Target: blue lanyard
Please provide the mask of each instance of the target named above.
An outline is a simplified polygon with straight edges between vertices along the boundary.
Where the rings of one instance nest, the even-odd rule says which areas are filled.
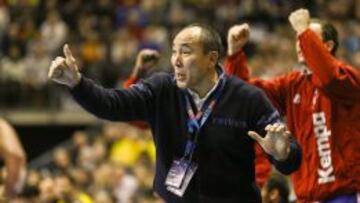
[[[186,108],[188,115],[187,126],[189,135],[195,135],[191,137],[190,138],[187,143],[185,152],[185,156],[190,156],[190,160],[191,159],[195,146],[197,142],[198,135],[201,128],[205,123],[210,116],[220,96],[220,95],[224,88],[225,84],[225,75],[226,74],[222,73],[219,78],[218,85],[211,96],[207,99],[202,107],[197,113],[196,116],[191,105],[190,101],[190,97],[188,93],[185,93],[186,107]]]

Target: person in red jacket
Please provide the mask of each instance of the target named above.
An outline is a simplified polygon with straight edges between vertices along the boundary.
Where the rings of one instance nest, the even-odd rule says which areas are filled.
[[[136,59],[135,66],[134,66],[131,74],[123,84],[123,88],[128,89],[131,85],[135,84],[138,80],[143,79],[149,75],[153,69],[156,64],[157,66],[160,56],[159,52],[157,50],[149,49],[142,49],[137,55]],[[148,126],[146,122],[140,121],[132,121],[128,123],[141,129],[148,129],[149,126]]]
[[[276,107],[287,119],[289,129],[303,148],[303,161],[300,169],[291,175],[297,197],[300,202],[308,202],[317,201],[329,203],[352,203],[359,202],[360,180],[360,71],[335,58],[335,53],[338,45],[337,32],[335,28],[327,22],[311,19],[309,13],[306,9],[299,9],[290,14],[289,20],[297,35],[297,46],[299,62],[303,64],[303,70],[296,69],[284,75],[276,77],[270,80],[262,80],[253,78],[249,79],[249,72],[246,65],[246,59],[242,48],[249,38],[249,28],[247,24],[237,25],[230,28],[228,35],[228,56],[225,60],[225,69],[228,74],[238,76],[263,89]]]
[[[155,50],[151,49],[141,49],[136,58],[135,66],[134,67],[131,74],[128,79],[124,82],[123,87],[127,88],[133,84],[134,84],[140,79],[142,79],[147,76],[147,73],[158,63],[160,56],[159,52]]]

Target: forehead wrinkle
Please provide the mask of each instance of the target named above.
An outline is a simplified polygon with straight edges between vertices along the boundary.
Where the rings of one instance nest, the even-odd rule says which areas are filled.
[[[201,28],[197,27],[189,27],[191,28],[187,28],[181,31],[180,32],[175,38],[173,42],[173,45],[177,45],[181,46],[184,45],[195,44],[200,42],[202,31],[201,33]]]

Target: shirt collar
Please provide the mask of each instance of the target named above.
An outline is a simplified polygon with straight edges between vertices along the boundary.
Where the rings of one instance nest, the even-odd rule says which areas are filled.
[[[312,73],[311,69],[309,69],[307,65],[304,63],[299,63],[295,65],[295,70],[297,70],[301,72],[302,74],[307,75],[311,75]]]
[[[199,111],[202,107],[204,103],[215,90],[219,85],[220,78],[223,73],[224,75],[224,72],[221,65],[219,63],[216,67],[216,71],[219,77],[216,83],[206,95],[202,98],[200,98],[199,94],[193,91],[188,88],[187,89],[187,90],[190,94],[191,95],[196,106]]]
[[[219,84],[219,80],[218,80],[211,90],[202,98],[200,98],[199,94],[193,91],[188,88],[187,90],[192,97],[195,104],[198,110],[200,110],[202,107],[204,103],[215,90],[218,86]]]

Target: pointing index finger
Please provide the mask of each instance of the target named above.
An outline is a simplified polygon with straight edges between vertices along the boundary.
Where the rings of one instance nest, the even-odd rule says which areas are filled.
[[[69,47],[68,44],[65,44],[63,48],[64,56],[65,54],[66,59],[71,59],[72,61],[73,57],[73,56]]]

